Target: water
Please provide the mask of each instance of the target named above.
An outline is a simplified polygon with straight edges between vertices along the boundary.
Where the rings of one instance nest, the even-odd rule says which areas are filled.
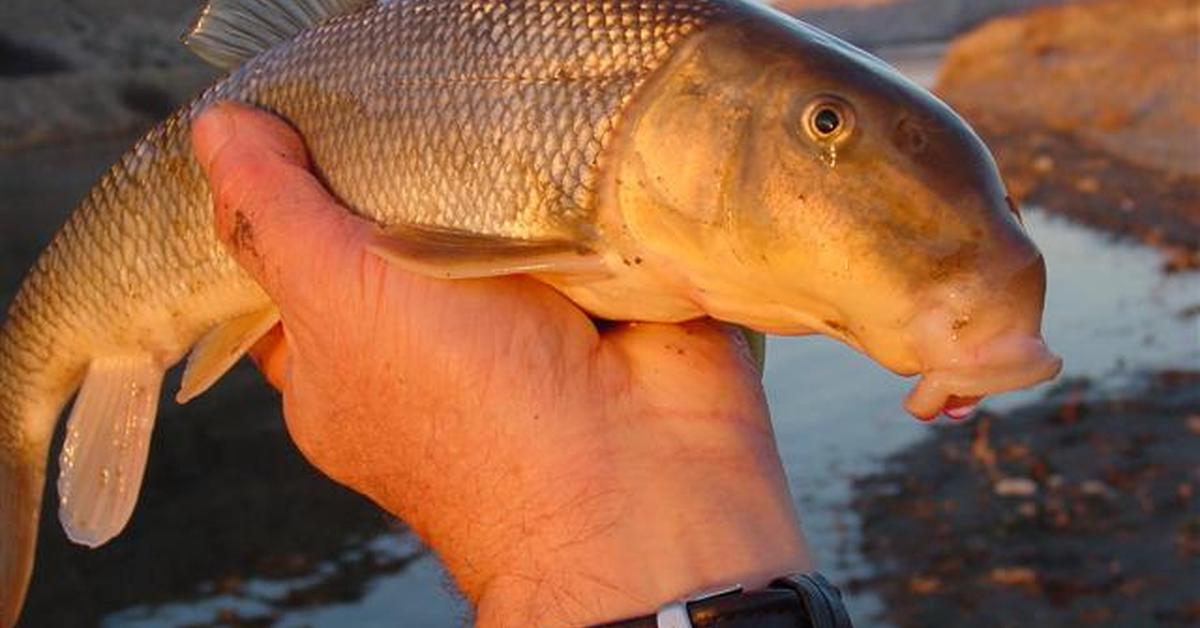
[[[368,506],[320,492],[337,490],[308,470],[288,445],[278,419],[278,402],[243,372],[182,411],[165,404],[143,498],[130,529],[112,545],[95,553],[66,547],[52,520],[45,526],[31,605],[30,625],[52,624],[67,596],[106,626],[152,626],[208,623],[219,617],[270,617],[283,626],[462,625],[468,612],[454,596],[438,563],[405,533],[392,530]],[[900,405],[912,382],[893,376],[844,346],[819,338],[772,339],[765,379],[782,455],[813,551],[823,571],[837,583],[872,574],[858,551],[858,523],[849,506],[853,478],[875,469],[881,459],[924,436],[929,428],[907,417]],[[1026,212],[1027,226],[1049,261],[1049,284],[1044,333],[1052,347],[1066,358],[1066,376],[1086,376],[1113,382],[1141,367],[1200,367],[1200,317],[1180,314],[1200,302],[1200,275],[1163,276],[1157,252],[1120,242],[1035,211]],[[21,271],[101,170],[125,147],[121,143],[0,154],[0,278],[0,300],[6,303]],[[846,600],[860,627],[876,625],[880,602],[874,596],[850,594]],[[936,71],[936,52],[902,57],[906,70],[928,83]],[[300,569],[269,569],[246,556],[303,554]],[[1034,390],[986,401],[991,408],[1006,408],[1040,395]],[[252,505],[262,510],[254,516],[241,512]],[[248,543],[239,553],[224,546]],[[246,493],[239,501],[225,498],[231,493]],[[347,514],[328,522],[314,517]],[[98,587],[118,591],[101,596]]]
[[[367,595],[353,604],[329,605],[294,611],[279,618],[281,626],[353,626],[357,628],[394,627],[399,617],[409,626],[453,626],[467,623],[468,609],[451,594],[444,571],[410,535],[387,534],[376,538],[359,551],[389,555],[397,558],[412,557],[416,558],[400,576],[380,579],[373,583]],[[213,594],[200,600],[193,599],[156,606],[138,606],[115,613],[104,619],[101,625],[130,628],[151,628],[167,625],[202,625],[221,613],[235,613],[241,617],[272,615],[275,607],[282,605],[292,590],[310,586],[331,575],[332,566],[327,565],[310,576],[279,580],[260,579],[248,582],[235,594]]]

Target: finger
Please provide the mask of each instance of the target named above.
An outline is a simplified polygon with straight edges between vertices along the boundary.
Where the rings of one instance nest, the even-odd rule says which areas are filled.
[[[250,349],[249,354],[256,366],[272,386],[281,392],[285,389],[286,371],[285,367],[288,355],[286,337],[283,331],[282,325],[276,325]]]
[[[354,262],[354,255],[360,255],[371,229],[369,223],[352,215],[336,201],[310,171],[307,154],[301,137],[282,120],[266,112],[230,103],[218,103],[201,114],[194,123],[192,139],[196,157],[208,178],[213,195],[218,235],[229,251],[278,304],[286,302],[290,296],[310,294],[312,277],[324,276],[340,262]]]

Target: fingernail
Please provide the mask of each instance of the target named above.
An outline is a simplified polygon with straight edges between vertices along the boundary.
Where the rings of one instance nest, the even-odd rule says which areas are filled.
[[[218,102],[205,108],[196,119],[193,128],[193,139],[196,156],[202,166],[207,172],[222,148],[227,144],[234,134],[235,122],[226,104]]]

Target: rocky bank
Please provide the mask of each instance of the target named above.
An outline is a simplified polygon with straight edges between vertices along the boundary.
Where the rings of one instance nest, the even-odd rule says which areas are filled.
[[[995,20],[952,42],[937,84],[937,92],[965,116],[992,147],[1015,196],[1086,223],[1163,247],[1169,252],[1168,266],[1178,269],[1195,267],[1200,259],[1200,5],[1192,0],[1104,0],[1038,10]]]
[[[930,439],[891,458],[882,472],[858,480],[855,507],[863,520],[863,553],[879,568],[877,575],[852,587],[880,592],[886,601],[885,619],[896,626],[1196,626],[1200,620],[1200,482],[1200,372],[1171,371],[1144,375],[1117,392],[1081,380],[1064,382],[1043,401],[1001,416],[984,414],[969,426],[954,425],[937,429]]]

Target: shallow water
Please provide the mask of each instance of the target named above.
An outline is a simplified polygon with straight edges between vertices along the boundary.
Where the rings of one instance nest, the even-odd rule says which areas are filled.
[[[65,559],[40,562],[34,591],[67,582],[73,591],[92,591],[100,583],[123,590],[110,596],[96,595],[86,617],[101,617],[107,626],[149,626],[209,623],[218,618],[272,618],[281,625],[354,626],[388,625],[445,626],[462,624],[467,614],[446,585],[438,564],[404,533],[394,531],[367,507],[324,525],[329,549],[312,549],[302,569],[268,569],[241,554],[221,553],[222,535],[248,536],[252,526],[273,525],[279,531],[318,526],[301,506],[324,483],[309,471],[294,471],[296,485],[267,483],[240,503],[262,503],[263,513],[239,523],[219,500],[232,481],[222,480],[197,491],[187,482],[235,459],[238,467],[230,477],[287,467],[303,469],[279,425],[277,402],[244,372],[186,411],[164,410],[164,422],[188,421],[207,412],[222,416],[221,429],[206,433],[204,425],[169,428],[196,431],[161,436],[151,460],[147,491],[130,531],[111,547],[91,555],[76,549],[51,549]],[[821,568],[837,583],[871,575],[858,553],[857,522],[848,506],[852,478],[873,469],[881,459],[923,436],[929,428],[905,416],[900,404],[911,383],[888,373],[840,344],[818,338],[772,339],[765,379],[781,450],[808,536]],[[1120,242],[1031,210],[1026,224],[1048,259],[1050,281],[1044,332],[1052,347],[1066,358],[1066,376],[1088,376],[1112,383],[1141,366],[1200,368],[1200,317],[1185,318],[1180,313],[1200,302],[1200,275],[1162,276],[1157,252]],[[0,154],[0,302],[8,302],[20,272],[96,176],[123,148],[122,143]],[[880,602],[872,596],[850,594],[847,601],[860,626],[871,626]],[[25,618],[32,625],[49,625],[60,614],[49,592],[36,614]],[[269,534],[260,543],[283,556],[313,547],[309,540],[278,546]],[[989,407],[1004,408],[1041,394],[1035,390],[987,401]],[[212,553],[208,572],[238,577],[202,576],[191,565],[196,553]],[[937,64],[926,57],[914,59],[909,67],[928,80]],[[152,567],[163,572],[141,580],[129,576],[129,569],[144,572]],[[149,522],[172,529],[150,539]],[[357,574],[352,582],[328,585],[349,570]],[[189,446],[205,452],[180,455],[171,450]],[[270,456],[261,452],[268,444],[280,450]],[[155,582],[154,595],[137,588]],[[44,526],[44,536],[62,534]],[[63,565],[88,564],[77,571]]]

